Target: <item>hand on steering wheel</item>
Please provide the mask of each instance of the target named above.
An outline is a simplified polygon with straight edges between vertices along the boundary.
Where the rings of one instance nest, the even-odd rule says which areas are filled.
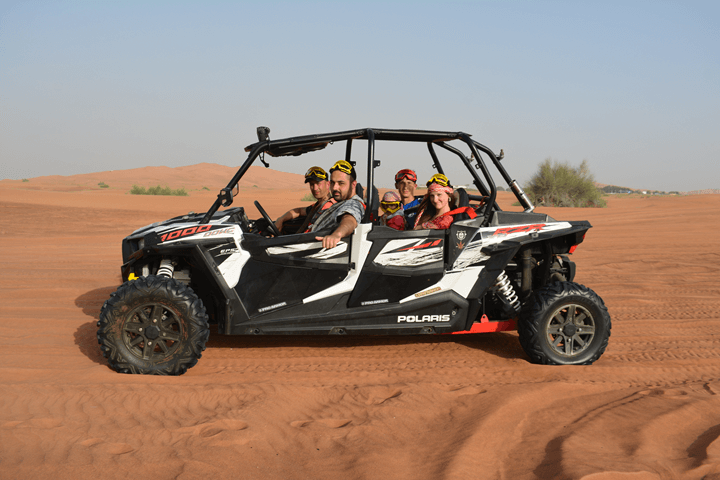
[[[281,234],[277,228],[274,223],[264,209],[263,209],[258,201],[254,201],[254,204],[262,216],[268,223],[268,228],[274,236],[280,236]]]

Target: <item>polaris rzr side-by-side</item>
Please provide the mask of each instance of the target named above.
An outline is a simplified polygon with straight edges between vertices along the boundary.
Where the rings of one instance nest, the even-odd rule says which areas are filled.
[[[368,335],[465,334],[518,330],[520,344],[532,362],[542,364],[592,364],[606,350],[612,323],[602,299],[589,288],[573,282],[576,264],[568,259],[591,226],[588,221],[559,221],[537,212],[517,182],[510,177],[501,162],[504,153],[497,154],[462,132],[366,129],[270,140],[267,127],[258,128],[258,142],[246,147],[248,157],[206,213],[183,215],[138,229],[122,241],[122,283],[103,305],[98,324],[98,342],[111,367],[120,373],[181,374],[198,362],[208,340],[211,324],[223,335]],[[263,219],[249,220],[243,207],[231,207],[239,181],[257,159],[267,166],[264,157],[302,156],[339,142],[345,142],[345,159],[366,173],[364,216],[352,233],[328,250],[315,238],[333,231],[281,235],[259,202],[254,202]],[[455,188],[458,207],[466,207],[446,230],[395,230],[378,222],[379,202],[375,186],[375,147],[380,142],[424,142],[432,165],[439,173],[444,173],[438,152],[464,165],[475,189]],[[523,211],[502,211],[496,202],[497,188],[489,169],[491,162],[521,204]],[[367,143],[367,164],[350,160],[354,143]]]

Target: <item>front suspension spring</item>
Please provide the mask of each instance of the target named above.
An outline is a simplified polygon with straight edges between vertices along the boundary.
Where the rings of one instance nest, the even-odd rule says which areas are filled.
[[[173,278],[174,268],[171,259],[163,259],[160,264],[160,266],[157,272],[157,276],[165,276],[169,278]]]

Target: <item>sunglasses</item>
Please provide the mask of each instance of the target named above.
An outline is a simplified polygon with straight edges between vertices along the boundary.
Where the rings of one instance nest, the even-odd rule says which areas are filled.
[[[327,180],[327,174],[322,168],[318,167],[312,167],[306,172],[305,177],[307,178],[313,176],[323,180]]]
[[[398,172],[395,176],[395,181],[396,183],[400,181],[405,178],[413,182],[417,182],[417,176],[415,172],[413,170],[409,169],[403,169]]]
[[[350,163],[344,160],[341,160],[336,162],[330,170],[330,172],[332,172],[336,170],[340,170],[340,171],[349,175],[353,176],[354,172],[353,167]]]
[[[450,186],[450,183],[448,178],[443,174],[434,174],[427,183],[426,186],[429,187],[432,183],[436,183],[444,187]]]

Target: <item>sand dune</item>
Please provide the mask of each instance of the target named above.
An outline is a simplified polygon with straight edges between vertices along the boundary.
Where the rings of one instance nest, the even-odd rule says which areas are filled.
[[[30,190],[76,191],[96,190],[129,191],[133,185],[149,187],[158,185],[174,189],[183,188],[187,190],[200,190],[204,187],[214,192],[226,186],[240,165],[233,167],[207,163],[201,163],[195,165],[171,168],[164,166],[108,171],[68,176],[57,175],[36,177],[26,182],[19,180],[1,180],[0,185],[6,188],[20,188]],[[251,166],[240,182],[240,188],[286,189],[302,186],[304,179],[302,175],[283,172],[259,166]],[[108,185],[108,189],[101,189],[99,182]]]
[[[609,197],[607,209],[542,209],[557,219],[588,219],[594,226],[573,256],[578,265],[577,281],[593,288],[607,303],[614,325],[606,354],[591,367],[548,367],[529,364],[514,332],[471,336],[388,338],[320,337],[225,337],[212,333],[203,359],[183,377],[165,378],[119,375],[108,368],[97,346],[95,325],[101,305],[119,283],[120,239],[139,226],[193,210],[206,211],[217,192],[198,191],[187,197],[136,197],[120,191],[69,191],[67,186],[137,182],[132,174],[124,180],[119,176],[44,177],[24,183],[0,181],[0,478],[147,478],[388,479],[702,479],[720,478],[720,241],[713,231],[720,226],[720,196],[637,198]],[[249,187],[235,203],[243,206],[258,198],[273,217],[304,196],[301,176],[288,176],[290,192]],[[188,186],[225,183],[234,169],[207,165],[186,171]],[[511,194],[500,193],[500,206],[513,210]]]

